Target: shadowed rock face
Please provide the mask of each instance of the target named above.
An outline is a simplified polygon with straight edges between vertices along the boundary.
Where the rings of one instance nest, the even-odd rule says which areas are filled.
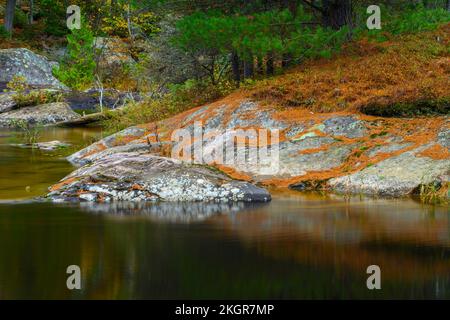
[[[65,103],[49,103],[49,104],[27,107],[25,107],[0,114],[0,126],[11,126],[14,121],[25,121],[29,124],[40,124],[44,125],[51,124],[55,124],[80,118],[80,115],[71,110],[71,108]]]
[[[91,164],[80,168],[62,180],[60,184],[52,187],[48,197],[54,201],[69,201],[73,200],[110,202],[119,200],[124,201],[213,201],[226,202],[230,201],[261,202],[271,201],[270,194],[264,189],[255,186],[249,183],[240,181],[234,181],[226,176],[204,166],[188,165],[172,159],[134,152],[112,154],[104,157]]]
[[[24,48],[6,49],[0,50],[0,82],[7,83],[15,76],[23,76],[28,84],[31,86],[42,87],[48,87],[62,89],[67,89],[64,85],[53,76],[52,69],[56,64],[49,61],[44,57],[36,54],[29,50]]]

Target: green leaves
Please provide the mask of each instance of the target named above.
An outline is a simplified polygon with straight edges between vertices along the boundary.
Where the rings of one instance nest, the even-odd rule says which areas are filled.
[[[67,55],[62,62],[60,67],[55,69],[54,72],[55,76],[65,84],[74,89],[83,89],[91,85],[94,80],[94,73],[96,66],[94,56],[94,51],[93,47],[94,41],[94,35],[86,23],[82,20],[81,29],[73,29],[67,37]]]
[[[280,55],[288,53],[299,56],[330,56],[334,49],[342,43],[342,36],[346,31],[334,31],[310,27],[312,17],[304,12],[301,6],[295,18],[289,10],[273,10],[247,15],[226,15],[217,11],[199,12],[186,16],[177,23],[178,34],[174,39],[174,44],[185,51],[195,55],[201,53],[214,55],[225,54],[235,51],[244,60],[257,56],[261,58],[270,53]]]

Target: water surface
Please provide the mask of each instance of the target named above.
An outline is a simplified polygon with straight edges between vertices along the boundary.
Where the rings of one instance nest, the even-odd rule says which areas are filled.
[[[424,205],[414,200],[348,199],[337,196],[274,191],[274,200],[267,204],[229,204],[179,203],[142,204],[128,203],[104,204],[59,204],[10,201],[45,194],[46,188],[74,169],[63,157],[72,150],[46,152],[8,146],[15,133],[1,131],[0,167],[0,299],[118,299],[151,299],[174,298],[191,299],[266,298],[275,299],[418,298],[437,299],[450,299],[450,214],[447,207]],[[63,129],[54,129],[44,132],[42,142],[56,139],[73,143],[75,149],[86,143],[100,132]],[[373,264],[379,265],[382,273],[382,291],[369,291],[366,286],[366,268]],[[82,290],[69,291],[66,287],[66,267],[75,264],[82,269]]]

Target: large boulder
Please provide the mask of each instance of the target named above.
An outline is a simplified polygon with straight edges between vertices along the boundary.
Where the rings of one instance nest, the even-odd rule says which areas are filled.
[[[107,202],[120,200],[127,201],[213,201],[226,202],[230,201],[261,202],[271,201],[270,194],[264,189],[255,186],[247,182],[233,180],[226,176],[208,167],[188,164],[172,159],[140,152],[129,152],[127,153],[117,153],[105,156],[93,163],[82,167],[63,179],[60,183],[51,187],[48,197],[54,201],[92,201]]]
[[[55,62],[51,62],[43,56],[36,54],[29,50],[24,48],[15,48],[13,49],[4,49],[0,50],[0,82],[6,83],[12,80],[13,76],[23,76],[27,84],[34,87],[46,87],[62,89],[66,89],[66,87],[58,80],[53,76],[52,71],[53,67],[57,64]]]
[[[166,155],[186,143],[191,151],[197,147],[204,157],[199,163],[208,163],[234,178],[270,185],[305,190],[332,190],[342,193],[359,193],[384,196],[404,196],[418,192],[422,188],[434,188],[443,191],[447,186],[450,174],[449,121],[446,117],[407,119],[389,119],[370,117],[354,113],[326,114],[301,113],[296,115],[294,110],[279,110],[248,101],[229,104],[220,101],[208,106],[204,106],[156,123],[134,126],[101,140],[70,156],[67,160],[76,165],[94,164],[116,154],[138,152]],[[260,128],[279,129],[279,139],[256,140]],[[219,154],[234,156],[230,162],[216,161],[215,155]],[[174,129],[184,128],[182,141],[177,138],[173,138]],[[241,138],[247,142],[243,145],[235,143],[238,131],[243,132]],[[203,133],[203,139],[195,137],[195,131]],[[265,151],[260,146],[268,146]]]
[[[36,106],[24,107],[0,114],[0,126],[9,127],[14,125],[14,122],[24,121],[31,125],[36,124],[46,125],[51,124],[57,124],[78,119],[82,116],[71,110],[67,103],[60,103],[52,103]]]

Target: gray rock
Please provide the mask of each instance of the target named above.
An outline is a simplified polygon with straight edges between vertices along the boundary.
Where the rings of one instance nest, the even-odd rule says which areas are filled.
[[[45,125],[62,123],[68,121],[79,119],[81,116],[73,111],[71,109],[66,103],[51,103],[49,104],[39,105],[37,106],[25,107],[0,114],[0,126],[8,127],[13,126],[13,122],[22,121],[26,121],[29,125],[38,124]]]
[[[146,131],[143,128],[135,127],[130,127],[107,137],[73,154],[66,159],[74,165],[84,165],[104,156],[120,152],[146,151],[149,152],[149,145],[140,143],[135,144],[133,141],[124,145],[120,140],[124,137],[129,137],[131,136],[137,139],[143,137]]]
[[[300,126],[294,126],[290,128],[285,132],[285,136],[289,138],[292,138],[303,132],[305,129],[306,128],[302,125],[298,125]]]
[[[323,131],[328,134],[335,136],[344,136],[350,138],[359,138],[365,135],[366,130],[363,121],[358,120],[351,116],[345,116],[341,117],[336,117],[325,120],[323,123],[325,127]]]
[[[110,155],[117,153],[127,153],[131,152],[148,153],[157,153],[160,147],[159,145],[150,146],[146,143],[129,143],[129,144],[113,147],[108,148],[102,151],[92,153],[92,154],[85,153],[84,155],[77,153],[68,157],[67,160],[74,165],[80,166],[88,164],[96,161]]]
[[[233,129],[239,127],[244,127],[265,128],[269,130],[278,129],[282,130],[288,126],[284,123],[276,120],[271,116],[271,112],[264,110],[262,111],[258,109],[258,105],[251,101],[247,101],[241,103],[232,113],[229,121],[227,125],[227,129]]]
[[[16,105],[16,103],[10,94],[1,94],[0,97],[0,114],[3,113],[8,112],[14,109]]]
[[[62,180],[62,185],[53,187],[48,197],[55,201],[83,200],[88,201],[155,201],[159,200],[168,201],[244,201],[248,202],[255,201],[270,201],[270,194],[264,189],[252,185],[246,182],[234,181],[226,176],[206,167],[202,166],[185,164],[175,160],[148,154],[130,153],[115,153],[104,157],[91,164],[78,169]]]
[[[403,149],[412,145],[411,143],[405,143],[401,144],[393,143],[391,144],[384,145],[380,146],[377,146],[373,148],[367,153],[369,157],[373,157],[379,154],[380,153],[390,153],[398,151]]]
[[[450,129],[443,129],[438,135],[438,141],[442,146],[447,147],[450,151]]]
[[[375,165],[371,166],[351,175],[336,178],[329,180],[329,186],[336,191],[343,193],[358,193],[375,195],[396,197],[408,195],[414,192],[420,185],[424,184],[439,183],[443,177],[448,175],[450,170],[450,159],[444,160],[434,160],[430,158],[417,156],[417,153],[425,148],[421,147],[412,151],[406,152],[394,157],[389,158]]]
[[[17,48],[13,49],[0,49],[0,82],[9,82],[15,76],[23,76],[29,85],[39,87],[48,87],[62,89],[66,89],[67,87],[54,77],[52,73],[52,69],[55,64],[49,61],[44,57],[36,54],[29,50],[24,48]]]

